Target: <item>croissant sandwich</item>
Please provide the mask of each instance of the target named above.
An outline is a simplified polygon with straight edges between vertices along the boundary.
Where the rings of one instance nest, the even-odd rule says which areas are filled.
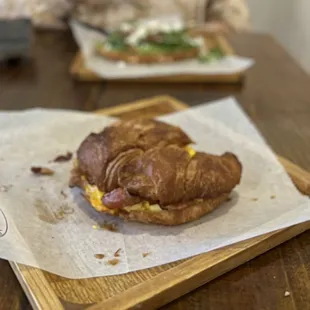
[[[142,120],[119,121],[108,127],[98,134],[92,133],[82,142],[77,152],[77,159],[71,174],[70,186],[79,186],[83,191],[86,198],[97,211],[110,214],[134,221],[167,225],[177,225],[195,220],[212,211],[227,199],[234,187],[240,182],[242,167],[236,156],[232,153],[228,153],[218,156],[196,151],[190,146],[193,142],[180,128],[154,120],[140,119]]]
[[[97,42],[95,50],[98,55],[102,56],[106,59],[116,61],[132,64],[143,64],[166,63],[182,61],[190,59],[198,59],[203,62],[207,62],[213,58],[219,59],[224,56],[220,49],[207,46],[206,40],[200,35],[196,34],[180,21],[162,21],[154,19],[147,21],[131,23],[122,23],[119,28],[111,32],[102,42]]]

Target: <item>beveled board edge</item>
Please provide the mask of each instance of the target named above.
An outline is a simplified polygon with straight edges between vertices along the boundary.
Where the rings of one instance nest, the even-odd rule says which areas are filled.
[[[183,110],[188,109],[188,106],[184,103],[180,101],[175,98],[168,95],[164,95],[160,96],[157,96],[139,100],[119,105],[114,107],[101,109],[94,112],[97,114],[103,114],[109,116],[116,116],[123,113],[135,111],[140,109],[157,105],[163,102],[168,102],[171,106],[175,108],[176,112],[179,111]]]

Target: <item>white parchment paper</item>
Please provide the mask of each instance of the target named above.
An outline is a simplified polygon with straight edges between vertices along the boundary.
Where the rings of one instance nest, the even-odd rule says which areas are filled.
[[[202,63],[197,60],[191,60],[167,64],[159,64],[145,65],[141,64],[137,65],[132,65],[134,64],[124,66],[122,63],[105,60],[103,57],[97,55],[94,51],[96,43],[104,41],[105,36],[99,32],[88,28],[72,20],[71,24],[71,28],[76,41],[82,51],[84,58],[86,67],[106,79],[137,78],[141,77],[166,76],[180,74],[195,74],[199,75],[214,74],[231,74],[241,72],[251,67],[254,63],[253,59],[238,57],[240,56],[225,56],[222,60],[212,63]]]
[[[67,151],[75,151],[83,139],[92,131],[98,131],[112,122],[110,118],[84,113],[65,111],[35,109],[22,112],[0,112],[0,257],[6,259],[33,266],[70,278],[81,278],[119,274],[163,264],[205,252],[262,234],[299,223],[310,220],[310,211],[309,198],[301,195],[297,190],[286,173],[253,125],[241,110],[234,99],[228,98],[215,103],[202,105],[192,109],[163,117],[164,121],[181,126],[196,142],[196,149],[218,154],[228,151],[236,153],[243,165],[244,170],[241,183],[232,194],[232,200],[225,203],[212,213],[194,222],[176,227],[167,227],[134,223],[125,223],[115,218],[98,213],[90,207],[78,191],[69,189],[67,184],[72,163],[49,163],[54,157]],[[56,170],[53,176],[35,176],[29,171],[32,165],[41,165]],[[101,229],[94,229],[92,225],[100,225],[105,221],[114,222],[118,225],[119,232],[112,232]],[[120,247],[120,263],[114,266],[107,263]],[[95,254],[105,254],[103,259],[96,258]],[[146,258],[141,254],[150,253]]]

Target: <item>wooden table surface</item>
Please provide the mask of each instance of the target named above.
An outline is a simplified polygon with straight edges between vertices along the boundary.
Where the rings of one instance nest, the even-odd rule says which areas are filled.
[[[89,111],[156,95],[169,94],[191,105],[231,95],[235,96],[240,103],[259,128],[275,152],[286,157],[302,167],[310,171],[310,78],[274,40],[268,36],[251,34],[235,36],[229,39],[238,54],[255,58],[256,64],[248,73],[243,85],[167,84],[147,84],[114,82],[90,83],[74,82],[67,71],[77,48],[69,32],[40,32],[35,35],[33,47],[33,59],[31,63],[13,67],[0,66],[0,109],[12,110],[36,107],[77,109]],[[287,310],[310,309],[310,232],[306,232],[244,265],[162,308],[165,309],[205,309],[220,310],[224,309],[249,310],[254,309]],[[28,301],[7,262],[0,259],[0,309],[31,309]],[[289,296],[285,297],[285,291],[291,292]]]

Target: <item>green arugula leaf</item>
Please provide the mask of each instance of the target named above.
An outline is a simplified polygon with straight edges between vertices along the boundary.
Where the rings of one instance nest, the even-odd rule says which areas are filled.
[[[112,49],[119,50],[123,50],[127,49],[127,45],[125,41],[125,35],[122,33],[118,31],[114,31],[116,32],[113,32],[108,36],[107,41],[106,41],[109,46],[111,46]]]
[[[218,60],[222,59],[225,56],[221,49],[217,47],[210,50],[207,54],[199,56],[199,61],[205,63],[209,63]]]

